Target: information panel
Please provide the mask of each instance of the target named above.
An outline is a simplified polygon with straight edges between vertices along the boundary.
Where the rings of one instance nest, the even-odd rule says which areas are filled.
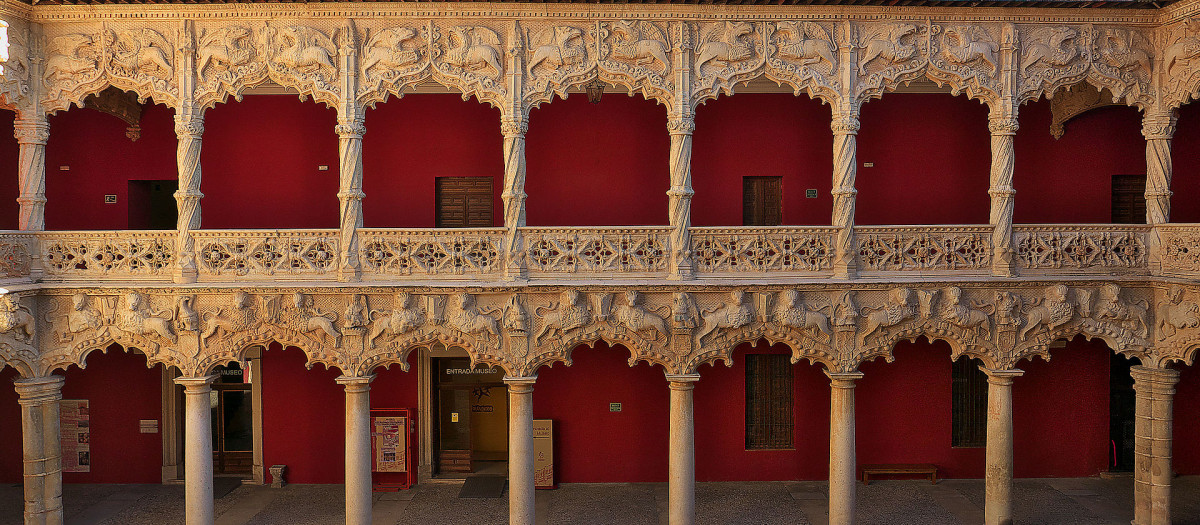
[[[384,416],[386,417],[371,417],[373,429],[372,435],[374,456],[374,472],[407,472],[407,439],[408,417],[404,416],[398,417]]]
[[[90,416],[88,400],[60,400],[60,433],[62,457],[62,472],[90,472]]]
[[[553,453],[553,421],[548,419],[535,419],[533,423],[534,471],[535,488],[555,488]]]

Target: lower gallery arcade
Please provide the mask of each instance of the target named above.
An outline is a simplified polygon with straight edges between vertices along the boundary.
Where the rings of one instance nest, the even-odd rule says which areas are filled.
[[[345,483],[347,523],[370,523],[373,455],[368,419],[373,409],[416,408],[416,463],[420,480],[508,470],[510,522],[533,523],[533,419],[553,420],[555,483],[668,482],[671,523],[694,523],[696,481],[829,480],[830,522],[848,523],[853,519],[854,487],[862,464],[933,463],[943,478],[984,478],[988,523],[1011,519],[1013,477],[1091,477],[1103,472],[1133,472],[1138,514],[1168,516],[1173,474],[1200,474],[1200,427],[1192,418],[1171,416],[1200,400],[1200,377],[1194,368],[1153,366],[1156,356],[1139,349],[1128,358],[1111,347],[1133,348],[1145,319],[1120,313],[1146,290],[1084,285],[1046,288],[1040,305],[1066,304],[1071,316],[1056,326],[1035,307],[1016,310],[1030,332],[1007,332],[1003,318],[980,333],[956,329],[950,302],[982,292],[955,288],[860,290],[856,309],[805,309],[822,294],[782,290],[625,294],[566,291],[555,295],[457,294],[441,305],[435,295],[362,295],[383,314],[425,324],[392,329],[389,318],[360,330],[338,325],[336,339],[319,326],[266,320],[248,333],[219,321],[231,318],[227,307],[193,332],[177,324],[170,333],[213,347],[240,340],[246,346],[204,358],[208,374],[179,374],[194,365],[151,329],[113,322],[106,336],[65,324],[54,336],[66,346],[109,340],[48,374],[25,380],[17,367],[4,368],[2,378],[17,385],[0,398],[1,419],[23,423],[0,434],[0,482],[25,482],[27,523],[53,522],[62,512],[61,483],[185,483],[188,523],[211,523],[213,475],[271,483],[271,466],[285,465],[288,483]],[[89,446],[60,442],[59,412],[76,409],[87,401]],[[110,301],[94,296],[75,311],[101,312],[112,304],[138,314],[166,298],[132,293]],[[356,305],[358,298],[294,293],[309,312],[330,311],[337,301]],[[997,369],[995,343],[1007,334],[1025,338]],[[202,297],[196,304],[239,303],[255,314],[259,298]],[[854,367],[830,356],[838,343],[856,348]],[[694,348],[677,351],[666,344],[695,329]],[[530,346],[526,360],[512,357],[517,337]],[[486,341],[501,345],[508,354],[476,350]],[[1165,300],[1188,313],[1192,302]],[[821,320],[795,322],[801,310]],[[1169,311],[1166,318],[1157,330],[1173,330]],[[302,313],[285,307],[279,319]]]

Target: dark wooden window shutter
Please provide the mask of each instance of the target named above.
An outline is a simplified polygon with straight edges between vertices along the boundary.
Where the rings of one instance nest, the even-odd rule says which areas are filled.
[[[986,428],[988,393],[987,375],[978,367],[979,361],[965,356],[960,358],[952,364],[952,447],[984,447],[986,443]]]
[[[436,215],[435,226],[439,228],[460,228],[493,227],[493,179],[489,177],[437,177],[435,193],[436,205]]]
[[[767,354],[747,354],[746,359],[746,450],[765,449],[789,449],[794,447],[793,438],[794,421],[793,416],[793,369],[789,355]]]
[[[1111,219],[1113,224],[1145,224],[1146,218],[1146,208],[1145,191],[1146,175],[1113,175],[1112,180],[1112,198]]]
[[[782,188],[781,177],[765,176],[743,177],[743,225],[750,226],[776,226],[782,224]]]

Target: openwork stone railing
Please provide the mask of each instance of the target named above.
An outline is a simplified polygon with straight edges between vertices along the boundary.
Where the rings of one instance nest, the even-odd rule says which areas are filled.
[[[621,273],[632,274],[653,274],[665,272],[669,253],[669,227],[586,227],[552,228],[528,227],[521,229],[524,238],[528,269],[533,276],[538,273],[605,274]]]
[[[831,227],[743,227],[729,228],[700,227],[691,229],[693,258],[698,273],[787,272],[805,272],[812,273],[825,272],[831,268],[833,254],[832,249],[836,229]]]
[[[860,269],[864,271],[892,271],[985,270],[991,267],[991,226],[872,226],[855,228]]]
[[[503,228],[466,230],[452,229],[391,230],[387,229],[359,229],[360,262],[365,276],[424,275],[439,276],[465,275],[473,277],[499,273],[503,266]]]
[[[36,239],[32,234],[10,233],[0,234],[0,278],[18,278],[30,275],[32,264],[32,254],[36,252]]]
[[[62,231],[58,232],[41,232],[37,234],[46,277],[58,279],[93,278],[97,276],[169,276],[175,263],[174,231],[124,231],[120,232],[94,231]]]
[[[1148,269],[1148,237],[1151,227],[1142,225],[1019,225],[1014,227],[1014,243],[1022,269],[1028,270],[1063,269],[1094,271],[1105,273]]]
[[[338,253],[337,230],[241,230],[207,231],[202,230],[194,232],[199,271],[202,276],[268,276],[282,274],[313,276],[330,275],[336,273]]]
[[[1200,225],[1191,224],[1187,225],[1164,224],[1156,227],[1155,231],[1158,236],[1158,248],[1163,272],[1177,272],[1182,271],[1191,272],[1200,271]]]

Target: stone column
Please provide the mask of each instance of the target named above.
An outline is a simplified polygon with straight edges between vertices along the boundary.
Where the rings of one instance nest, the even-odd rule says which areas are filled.
[[[1011,494],[1013,471],[1012,394],[1013,379],[1022,375],[1023,371],[1015,369],[1003,370],[995,370],[980,367],[988,376],[989,389],[988,394],[988,407],[986,431],[985,502],[984,517],[986,525],[1010,525],[1012,521],[1012,503]]]
[[[60,431],[60,403],[63,380],[61,376],[50,375],[44,377],[16,380],[15,385],[22,412],[24,503],[24,521],[25,525],[42,524],[60,525],[63,521]]]
[[[192,283],[197,280],[198,271],[193,232],[201,228],[201,209],[200,202],[204,195],[200,192],[202,176],[200,159],[204,126],[202,111],[189,111],[179,110],[175,117],[175,130],[177,137],[177,162],[178,188],[174,195],[177,203],[177,227],[176,242],[177,262],[174,276],[177,283]]]
[[[504,381],[508,386],[509,403],[509,525],[535,525],[535,496],[533,436],[533,393],[536,376],[528,377],[505,377]]]
[[[856,469],[855,418],[854,395],[855,381],[863,377],[861,372],[830,373],[825,371],[831,382],[830,457],[829,490],[829,525],[847,525],[854,523]]]
[[[1142,133],[1146,140],[1146,169],[1147,173],[1145,195],[1147,203],[1146,210],[1146,222],[1151,225],[1169,222],[1171,193],[1170,186],[1173,167],[1171,155],[1171,141],[1175,130],[1176,116],[1175,112],[1161,113],[1152,113],[1148,111],[1143,120]]]
[[[525,152],[525,137],[528,127],[527,117],[503,117],[501,127],[503,135],[504,167],[504,186],[502,197],[504,207],[505,247],[507,252],[505,272],[505,280],[523,280],[527,278],[527,269],[522,235],[519,228],[526,226],[525,202],[527,196],[524,191],[526,173]]]
[[[990,223],[993,228],[992,241],[993,254],[992,261],[992,273],[996,276],[1008,277],[1015,276],[1013,237],[1013,211],[1016,192],[1013,187],[1013,179],[1015,160],[1014,141],[1018,126],[1017,118],[1009,116],[994,116],[988,120],[991,137],[991,159],[989,195],[991,199],[990,214]]]
[[[211,384],[217,378],[216,374],[200,377],[176,377],[175,382],[183,386],[185,398],[185,428],[184,432],[185,446],[184,468],[185,472],[185,524],[190,525],[211,525],[214,521],[214,510],[211,414]]]
[[[355,112],[354,116],[346,117],[340,116],[336,131],[339,137],[339,155],[340,189],[338,195],[340,206],[340,247],[338,281],[358,281],[361,277],[361,262],[359,258],[359,250],[358,229],[363,226],[362,200],[365,196],[362,190],[363,169],[362,164],[362,141],[365,130],[364,119]]]
[[[844,278],[855,278],[857,271],[857,249],[854,236],[856,188],[855,183],[857,166],[856,153],[856,140],[860,124],[856,113],[834,114],[831,126],[833,134],[833,174],[832,191],[833,203],[832,226],[839,228],[835,240],[833,269],[835,277]]]
[[[337,382],[345,387],[346,396],[345,415],[345,511],[346,525],[370,525],[372,520],[372,505],[373,493],[371,475],[372,456],[371,445],[370,404],[369,399],[370,383],[375,379],[375,375],[359,376],[343,376],[338,377]]]
[[[682,375],[667,374],[670,391],[669,461],[668,472],[668,499],[669,521],[670,525],[690,525],[695,523],[695,471],[693,397],[695,382],[699,380],[699,376],[694,374]]]
[[[668,212],[669,223],[672,228],[670,238],[670,257],[669,278],[681,280],[694,279],[694,269],[690,233],[690,206],[693,193],[690,169],[694,123],[693,116],[672,116],[667,123],[671,141],[670,152],[670,182]]]
[[[27,231],[40,231],[45,229],[44,210],[46,201],[45,190],[46,167],[45,162],[45,148],[49,134],[49,125],[44,114],[37,113],[15,120],[14,133],[19,145],[19,158],[18,173],[20,194],[17,200],[19,204],[19,229]]]
[[[1136,397],[1135,442],[1135,512],[1134,525],[1169,525],[1172,521],[1170,515],[1172,472],[1173,402],[1174,388],[1180,374],[1176,370],[1136,366],[1131,369]]]

